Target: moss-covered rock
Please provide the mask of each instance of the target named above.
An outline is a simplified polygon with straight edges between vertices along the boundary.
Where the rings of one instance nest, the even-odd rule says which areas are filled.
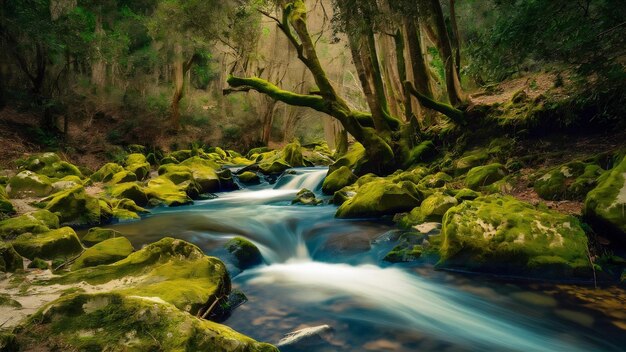
[[[149,181],[145,190],[147,195],[150,199],[151,204],[164,204],[168,206],[179,206],[193,203],[193,200],[188,196],[186,192],[180,189],[175,183],[163,176],[160,176]]]
[[[588,192],[596,186],[598,177],[604,172],[598,165],[579,162],[571,162],[557,167],[550,170],[543,175],[534,182],[534,189],[543,199],[550,200],[580,200],[584,198]]]
[[[130,171],[124,170],[113,175],[113,176],[108,183],[112,185],[121,183],[134,182],[138,181],[137,175]]]
[[[358,178],[357,178],[349,168],[345,166],[341,166],[333,172],[328,174],[323,183],[322,187],[322,191],[326,194],[333,194],[337,191],[356,182]]]
[[[508,173],[505,167],[501,164],[497,163],[472,168],[467,174],[466,178],[465,183],[467,187],[473,190],[477,190],[482,187],[490,185],[497,181],[503,179]]]
[[[446,186],[450,182],[452,182],[452,177],[447,174],[443,172],[437,172],[437,173],[425,176],[426,177],[422,178],[418,184],[420,187],[429,188],[441,188]]]
[[[450,210],[444,215],[442,233],[444,237],[440,252],[441,256],[440,267],[492,273],[560,279],[575,278],[590,279],[591,269],[587,255],[587,238],[577,219],[573,217],[550,211],[543,211],[509,196],[491,195],[464,202]]]
[[[83,184],[82,180],[79,177],[71,175],[72,176],[67,176],[59,180],[52,183],[53,191],[53,193],[55,193],[66,190],[70,189]]]
[[[599,178],[597,187],[588,193],[585,201],[584,214],[590,221],[606,228],[608,233],[622,243],[626,243],[626,156],[623,160],[612,169]]]
[[[415,208],[408,214],[401,217],[398,220],[399,225],[406,228],[425,222],[434,222],[432,221],[440,222],[447,211],[458,204],[458,200],[454,197],[440,192],[436,192],[424,199],[420,206]]]
[[[271,162],[261,163],[259,166],[260,171],[264,173],[265,174],[279,174],[285,171],[286,170],[291,168],[291,167],[286,161],[282,160],[276,160]]]
[[[13,198],[44,197],[52,193],[53,189],[51,180],[46,176],[37,174],[31,171],[23,171],[9,179],[6,189],[8,195]]]
[[[396,213],[408,211],[421,204],[423,199],[423,195],[412,182],[404,181],[396,184],[384,179],[380,179],[363,184],[358,189],[354,197],[344,202],[337,211],[336,217],[341,218],[356,218],[377,217],[385,215],[392,215]]]
[[[272,345],[257,342],[223,325],[198,318],[181,311],[171,304],[155,298],[133,296],[116,293],[101,293],[99,294],[71,294],[60,298],[40,310],[17,329],[17,340],[22,350],[107,351],[127,350],[132,351],[167,351],[278,352]]]
[[[123,259],[132,253],[135,250],[129,240],[124,237],[117,237],[113,238],[110,238],[96,244],[92,247],[85,250],[77,260],[71,265],[71,270],[75,270],[83,268],[113,263]]]
[[[422,246],[415,244],[410,245],[408,244],[400,244],[395,246],[391,251],[387,253],[383,259],[388,262],[394,263],[407,262],[412,262],[420,258],[423,252]]]
[[[227,242],[224,246],[228,252],[230,252],[237,260],[239,269],[244,270],[250,267],[261,264],[263,260],[262,256],[259,250],[253,243],[246,239],[241,237],[235,237]]]
[[[132,182],[128,182],[126,183],[121,183],[107,188],[107,192],[114,198],[127,198],[133,200],[136,204],[140,206],[144,206],[148,204],[148,189],[145,190],[136,183]],[[153,180],[149,181],[152,182]]]
[[[300,143],[295,141],[284,147],[282,152],[284,161],[292,167],[300,167],[305,166],[303,161],[302,150]]]
[[[364,161],[366,156],[365,149],[362,144],[357,142],[351,145],[347,153],[336,160],[336,162],[329,166],[329,173],[331,173],[343,166],[344,166],[352,170],[357,169],[360,163]]]
[[[138,164],[142,164],[147,162],[147,160],[146,156],[140,153],[132,153],[127,156],[125,160],[125,164],[128,165]]]
[[[179,150],[177,151],[173,151],[168,155],[178,161],[183,161],[193,156],[193,154],[191,150]]]
[[[9,199],[8,195],[5,190],[4,186],[0,185],[0,218],[3,214],[5,215],[9,215],[14,213],[15,211],[13,205]]]
[[[23,262],[22,258],[15,250],[11,244],[0,240],[0,272],[13,272],[23,269]]]
[[[35,258],[28,264],[28,268],[31,269],[35,269],[46,270],[50,268],[50,266],[48,262],[44,260],[39,258]]]
[[[79,185],[75,187],[55,194],[42,202],[46,204],[45,209],[57,215],[61,223],[75,225],[96,224],[100,222],[101,218],[100,204],[97,199],[88,195],[83,187]]]
[[[3,239],[12,239],[24,233],[34,233],[34,234],[46,232],[52,229],[59,228],[60,224],[59,219],[56,215],[46,210],[40,210],[29,213],[16,217],[7,219],[0,221],[0,237]]]
[[[162,158],[159,163],[160,165],[173,164],[177,164],[181,162],[177,159],[171,156],[167,156],[163,158]]]
[[[246,171],[238,175],[238,180],[244,184],[259,184],[260,182],[260,177],[255,173],[250,171]]]
[[[120,172],[124,171],[124,168],[118,164],[114,163],[108,163],[104,165],[97,171],[90,176],[91,180],[98,182],[109,182],[113,177],[115,175]]]
[[[323,203],[323,201],[319,199],[316,198],[315,194],[311,191],[305,188],[305,189],[300,190],[296,195],[295,199],[293,201],[292,199],[292,204],[315,205],[313,206]]]
[[[484,149],[477,149],[466,153],[460,158],[454,161],[453,165],[454,173],[457,176],[464,174],[471,169],[478,166],[482,165],[487,162],[490,158],[488,151]]]
[[[130,171],[130,172],[134,173],[139,180],[143,180],[147,179],[150,174],[150,164],[147,162],[143,162],[145,163],[131,164],[126,166],[126,170]]]
[[[59,156],[54,153],[45,153],[31,156],[22,162],[18,162],[20,169],[30,171],[53,178],[62,178],[71,175],[79,177],[83,177],[82,173],[79,168],[72,164],[61,160]]]
[[[103,241],[114,238],[121,237],[123,236],[120,232],[113,229],[95,227],[88,230],[87,234],[80,240],[87,246],[92,246]]]
[[[71,257],[80,254],[83,250],[81,243],[73,229],[69,227],[65,227],[58,229],[38,234],[33,234],[29,233],[18,236],[12,243],[16,251],[22,256],[32,260],[37,257],[45,259],[53,259],[63,257]]]
[[[455,198],[460,202],[467,200],[473,200],[477,198],[481,195],[480,193],[470,189],[466,188],[465,188],[455,192]]]
[[[208,193],[217,192],[220,188],[220,178],[216,170],[220,168],[216,163],[201,158],[196,156],[183,161],[180,165],[188,168],[192,172],[193,180],[200,186],[200,193]]]
[[[436,156],[437,152],[434,143],[431,141],[423,141],[418,145],[411,149],[408,153],[405,164],[404,163],[405,167],[409,167],[416,164],[423,163],[427,162],[431,160]]]

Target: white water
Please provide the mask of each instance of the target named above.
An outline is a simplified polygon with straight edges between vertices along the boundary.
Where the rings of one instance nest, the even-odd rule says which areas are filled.
[[[327,169],[313,168],[303,168],[301,169],[297,169],[295,175],[286,174],[281,177],[277,182],[274,189],[289,190],[300,190],[305,188],[313,191],[319,189],[328,171]]]

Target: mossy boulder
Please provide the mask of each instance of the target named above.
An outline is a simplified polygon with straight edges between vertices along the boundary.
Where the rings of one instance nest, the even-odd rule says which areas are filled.
[[[23,269],[23,260],[21,256],[15,250],[11,244],[0,240],[0,272],[13,272]]]
[[[14,213],[15,211],[14,207],[9,198],[4,186],[0,185],[0,216],[1,218],[2,214],[9,215]]]
[[[305,189],[300,190],[296,195],[295,199],[293,201],[292,199],[292,204],[313,205],[318,205],[322,203],[323,203],[323,201],[319,199],[316,198],[315,194],[311,191],[305,188]]]
[[[431,141],[423,141],[418,145],[411,149],[408,153],[405,164],[405,168],[415,164],[427,162],[433,159],[436,155],[437,151],[433,142]]]
[[[126,166],[126,170],[130,171],[136,175],[137,179],[142,180],[143,180],[147,179],[150,174],[150,164],[146,162],[145,163],[135,164],[133,164]]]
[[[107,283],[113,280],[124,279],[128,282],[115,291],[125,294],[150,298],[158,298],[174,305],[182,310],[195,314],[211,305],[216,298],[227,294],[230,290],[230,280],[225,266],[219,259],[207,256],[196,246],[187,242],[171,238],[164,238],[143,248],[112,264],[102,265],[75,270],[53,279],[50,283],[59,283],[70,284],[84,281],[90,284],[95,285]]]
[[[194,180],[200,187],[200,193],[208,193],[217,192],[220,188],[220,178],[216,170],[220,168],[216,163],[201,158],[196,156],[189,158],[181,163],[180,165],[188,168],[191,172]]]
[[[322,191],[326,194],[333,194],[337,191],[356,182],[358,178],[353,173],[349,168],[345,166],[341,166],[333,172],[328,174],[323,183],[322,187]]]
[[[239,269],[244,270],[250,267],[261,264],[263,260],[262,256],[259,250],[253,243],[246,239],[241,237],[235,237],[227,242],[224,246],[228,252],[230,252],[237,260]]]
[[[79,177],[75,176],[67,176],[65,177],[52,183],[53,189],[53,193],[55,193],[66,190],[70,189],[83,184],[82,180]]]
[[[123,259],[132,253],[135,250],[129,240],[124,237],[117,237],[113,238],[110,238],[96,244],[92,247],[85,250],[75,262],[71,265],[71,270],[75,270],[83,268],[113,263]]]
[[[256,184],[260,184],[260,177],[255,173],[250,171],[246,171],[237,176],[239,180],[239,181],[244,184],[250,184],[248,185]]]
[[[611,235],[621,243],[626,244],[626,156],[623,160],[612,169],[599,178],[597,187],[588,193],[585,201],[584,214],[590,221],[599,225],[608,230],[607,234]]]
[[[366,156],[365,149],[362,144],[357,142],[351,145],[347,153],[335,161],[329,168],[329,173],[331,173],[343,166],[347,167],[352,170],[357,169],[360,163],[364,161]]]
[[[83,175],[79,168],[72,164],[65,161],[62,161],[58,155],[54,153],[46,153],[34,155],[19,163],[20,169],[32,171],[45,176],[53,178],[62,178],[71,175],[79,177],[83,177]]]
[[[81,253],[83,248],[81,243],[73,229],[69,227],[62,227],[62,228],[38,234],[27,233],[19,236],[12,242],[15,249],[22,256],[32,260],[36,257],[46,259],[52,259],[64,257],[72,257]]]
[[[122,183],[133,182],[138,181],[138,178],[136,174],[130,171],[124,170],[113,175],[113,177],[107,182],[112,185]]]
[[[473,200],[481,196],[482,195],[478,192],[467,188],[465,188],[454,192],[454,197],[460,202],[467,200]]]
[[[28,268],[31,269],[35,269],[46,270],[50,268],[50,266],[48,262],[40,258],[35,258],[28,264]]]
[[[36,234],[46,232],[52,229],[57,229],[60,225],[59,218],[54,214],[46,210],[39,210],[36,211],[0,221],[0,237],[3,239],[12,239],[24,233],[31,233]]]
[[[437,173],[425,176],[426,177],[422,178],[418,184],[420,187],[427,188],[440,188],[444,187],[449,183],[453,181],[453,178],[449,175],[443,172],[437,172]]]
[[[125,164],[128,165],[138,164],[142,164],[147,162],[147,160],[146,156],[140,153],[132,153],[127,156],[125,160]]]
[[[560,279],[576,278],[581,279],[590,279],[592,270],[587,257],[587,237],[576,218],[551,211],[540,210],[528,204],[509,196],[491,195],[464,202],[450,209],[444,216],[442,229],[443,241],[440,251],[441,257],[438,267],[499,274]]]
[[[358,188],[355,195],[340,206],[336,213],[336,217],[341,218],[360,218],[379,217],[385,215],[392,215],[396,213],[408,211],[421,204],[423,199],[423,195],[411,181],[405,181],[398,183],[393,183],[384,179],[379,179],[364,184]]]
[[[419,184],[419,182],[426,176],[430,174],[429,170],[423,167],[416,167],[405,171],[399,170],[392,174],[390,178],[394,182],[409,181],[415,184]]]
[[[580,200],[585,198],[586,194],[596,186],[598,177],[604,172],[598,165],[592,164],[586,164],[582,162],[571,162],[557,167],[550,170],[540,177],[534,183],[534,189],[543,199],[550,200]]]
[[[109,182],[113,177],[115,175],[120,172],[124,171],[124,169],[121,165],[114,163],[107,163],[89,177],[96,182]]]
[[[87,246],[92,246],[106,240],[119,237],[122,237],[122,234],[118,231],[111,229],[105,228],[95,227],[88,230],[87,234],[80,240]]]
[[[459,176],[464,174],[471,169],[475,167],[480,166],[487,162],[490,158],[488,151],[484,149],[478,149],[468,152],[463,155],[458,159],[453,162],[453,168],[455,176]]]
[[[383,259],[385,261],[393,263],[410,262],[416,261],[421,257],[423,252],[423,248],[421,245],[404,243],[395,246],[391,251],[387,253]]]
[[[193,200],[189,197],[185,191],[180,189],[175,183],[163,176],[160,176],[149,181],[145,190],[147,195],[150,199],[150,203],[154,205],[159,204],[164,204],[168,206],[179,206],[193,203]]]
[[[265,163],[261,163],[259,166],[260,171],[264,173],[265,174],[279,174],[285,171],[286,170],[291,168],[291,164],[290,166],[286,161],[280,159],[274,161]]]
[[[193,154],[191,150],[179,150],[177,151],[173,151],[168,155],[178,161],[183,161],[193,156]]]
[[[80,293],[63,296],[41,309],[16,329],[17,341],[22,350],[106,351],[182,351],[279,352],[271,345],[257,342],[223,325],[195,317],[160,299],[111,293],[88,294]]]
[[[12,198],[44,197],[49,195],[53,192],[52,182],[47,176],[38,174],[31,171],[23,171],[9,179],[6,189],[7,194]]]
[[[424,199],[420,206],[415,208],[408,214],[401,217],[398,221],[399,225],[406,228],[412,227],[412,226],[426,222],[434,222],[432,221],[440,222],[447,211],[458,204],[458,200],[454,197],[440,192],[436,192]]]
[[[300,167],[305,166],[304,163],[302,153],[302,148],[299,142],[295,141],[289,144],[284,147],[282,152],[284,161],[292,167]]]
[[[136,204],[140,206],[144,206],[148,204],[148,189],[144,189],[134,182],[128,182],[126,183],[122,183],[108,187],[107,191],[112,197],[117,198],[127,198],[133,200]],[[153,180],[149,181],[152,182]]]
[[[497,181],[503,179],[508,173],[505,167],[501,164],[497,163],[472,168],[467,174],[466,178],[465,183],[467,187],[473,190],[478,190],[482,187],[490,185]]]
[[[88,195],[83,187],[79,185],[75,187],[55,194],[42,202],[46,204],[45,209],[57,215],[61,223],[75,225],[96,224],[100,222],[101,218],[100,204],[97,199]]]

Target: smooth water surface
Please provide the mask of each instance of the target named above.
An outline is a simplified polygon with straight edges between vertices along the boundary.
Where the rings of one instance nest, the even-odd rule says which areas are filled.
[[[246,293],[250,301],[235,311],[226,324],[258,340],[276,343],[287,333],[304,327],[328,324],[334,331],[324,344],[308,346],[306,351],[618,351],[626,349],[626,304],[622,290],[607,293],[568,286],[542,285],[523,286],[434,271],[426,264],[390,265],[381,260],[392,247],[393,226],[377,221],[338,220],[333,217],[337,207],[291,205],[291,201],[301,188],[313,189],[321,198],[320,187],[327,170],[322,168],[301,168],[279,178],[275,185],[264,184],[233,192],[217,194],[219,198],[196,202],[193,206],[158,209],[143,220],[114,226],[138,246],[169,236],[193,242],[209,254],[223,258],[233,276],[233,285]],[[243,236],[254,242],[262,253],[267,264],[241,272],[231,263],[233,259],[221,246],[233,236]]]

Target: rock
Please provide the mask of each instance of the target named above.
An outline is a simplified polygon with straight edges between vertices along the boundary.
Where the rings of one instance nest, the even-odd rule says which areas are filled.
[[[113,177],[115,175],[120,172],[124,171],[124,168],[118,164],[114,163],[108,163],[104,165],[97,171],[90,176],[91,180],[98,182],[109,182]]]
[[[481,194],[475,191],[470,189],[465,188],[456,192],[455,197],[459,202],[461,202],[467,200],[473,200],[479,197]]]
[[[258,265],[263,263],[263,258],[259,250],[253,243],[246,239],[241,237],[235,237],[227,242],[224,246],[228,252],[230,252],[237,259],[238,263],[238,269],[244,270],[250,267]]]
[[[239,189],[239,187],[234,181],[232,171],[229,169],[221,169],[217,171],[217,172],[220,182],[220,190],[223,191],[230,191]]]
[[[162,203],[168,206],[179,206],[193,203],[193,200],[188,196],[186,192],[182,190],[172,181],[162,176],[160,176],[149,181],[145,190],[147,195],[150,199],[151,204],[158,204]],[[136,204],[140,205],[142,204],[138,203]]]
[[[436,192],[426,198],[419,207],[414,208],[410,213],[399,218],[398,222],[401,227],[407,228],[426,222],[440,222],[447,211],[458,204],[458,202],[456,198],[440,192]]]
[[[78,225],[95,224],[100,223],[101,218],[100,205],[97,199],[88,195],[80,184],[79,186],[57,193],[42,201],[42,204],[46,204],[45,209],[57,215],[61,223],[66,224]]]
[[[226,351],[251,352],[279,352],[271,345],[257,342],[223,325],[197,318],[158,298],[128,295],[117,293],[104,293],[92,294],[78,293],[63,296],[35,313],[33,319],[29,319],[16,329],[18,343],[22,350],[43,351],[55,350],[74,351],[82,350],[105,351],[127,350],[138,351]]]
[[[133,164],[126,166],[126,170],[130,171],[136,175],[137,179],[142,180],[143,180],[147,179],[150,173],[150,164],[147,162],[143,163],[137,164]]]
[[[70,189],[80,185],[81,187],[83,184],[82,180],[79,177],[75,176],[67,176],[65,177],[52,183],[53,191],[53,193],[55,193]]]
[[[16,217],[0,221],[0,237],[5,240],[14,238],[25,233],[31,233],[36,234],[46,232],[50,230],[59,228],[59,218],[54,214],[46,210],[40,210],[29,213]]]
[[[292,167],[300,167],[305,166],[303,160],[301,144],[297,141],[291,142],[293,143],[288,144],[284,147],[282,152],[284,161]]]
[[[135,250],[129,240],[124,237],[116,237],[114,238],[110,238],[96,244],[92,247],[85,250],[77,260],[74,263],[71,267],[71,270],[76,270],[82,268],[114,263],[125,258]]]
[[[596,186],[598,177],[604,172],[598,165],[579,162],[573,162],[556,167],[550,170],[534,182],[534,189],[543,199],[550,200],[581,200],[585,198],[586,194]]]
[[[443,172],[438,172],[438,173],[426,176],[418,183],[418,187],[429,188],[440,188],[445,187],[447,183],[452,182],[452,177]]]
[[[32,260],[35,258],[50,259],[65,257],[72,257],[80,254],[83,250],[81,243],[73,229],[69,227],[64,227],[59,229],[54,230],[38,234],[33,234],[29,233],[20,235],[12,242],[15,249],[22,256]]]
[[[9,179],[6,190],[8,195],[12,198],[45,197],[52,193],[53,190],[52,183],[48,177],[43,175],[40,175],[30,171],[23,171]]]
[[[9,215],[13,214],[15,211],[13,205],[9,199],[8,195],[5,190],[4,186],[0,185],[0,219],[2,216],[2,214]]]
[[[108,183],[112,185],[118,184],[121,183],[134,182],[138,181],[138,178],[136,174],[132,172],[125,170],[123,170],[113,175],[109,182]]]
[[[137,183],[131,182],[122,183],[108,187],[107,191],[112,197],[117,198],[127,198],[133,200],[137,205],[142,206],[147,205],[148,201],[148,189],[142,189]],[[152,179],[149,183],[153,181]]]
[[[31,269],[35,269],[46,270],[50,268],[50,265],[44,260],[39,258],[35,258],[28,264],[28,268]]]
[[[475,167],[482,165],[489,160],[490,157],[488,152],[483,149],[477,149],[464,154],[461,158],[457,159],[453,164],[454,173],[457,177],[466,173],[466,172]]]
[[[291,168],[291,167],[286,161],[282,160],[276,160],[270,163],[263,163],[259,165],[259,169],[265,174],[279,174],[285,171],[286,170]]]
[[[382,260],[393,263],[410,262],[416,261],[421,257],[423,250],[422,245],[415,245],[404,243],[396,246],[389,252],[386,255]]]
[[[183,161],[193,156],[191,150],[180,150],[172,152],[168,155],[178,161]]]
[[[392,215],[396,213],[408,211],[421,204],[424,195],[416,188],[414,184],[408,181],[404,181],[396,184],[384,179],[380,179],[366,183],[359,187],[355,196],[344,202],[337,210],[336,217],[341,218],[356,218],[379,217],[385,215]]]
[[[311,191],[307,189],[302,189],[296,194],[296,198],[294,200],[293,199],[291,204],[295,204],[312,205],[314,206],[323,203],[323,201],[316,198],[315,194]]]
[[[125,160],[125,164],[128,165],[138,164],[142,164],[147,162],[147,160],[146,156],[140,153],[132,153],[127,156]]]
[[[216,171],[221,167],[215,163],[196,156],[188,159],[180,163],[181,166],[188,167],[192,174],[194,180],[200,187],[200,193],[211,193],[219,191],[220,187],[220,177]]]
[[[234,288],[228,296],[226,300],[215,306],[207,318],[212,321],[218,322],[222,322],[227,320],[231,315],[234,310],[241,305],[248,301],[248,299],[242,291]]]
[[[90,229],[89,229],[87,233],[81,240],[84,244],[88,246],[92,246],[103,241],[114,238],[122,237],[121,233],[115,230],[105,228],[95,227]]]
[[[423,141],[418,145],[411,149],[409,153],[405,163],[405,167],[409,167],[414,164],[427,162],[433,159],[437,154],[437,152],[434,143],[431,141]]]
[[[623,244],[626,244],[626,156],[623,160],[612,169],[599,178],[597,187],[587,194],[584,210],[585,217],[594,223],[608,230],[606,233]]]
[[[255,173],[250,171],[246,171],[239,175],[238,176],[239,181],[245,184],[260,184],[260,177]]]
[[[322,187],[322,191],[326,194],[332,195],[337,191],[356,182],[358,178],[352,172],[349,168],[345,166],[341,166],[333,172],[328,174],[324,180]]]
[[[415,184],[419,184],[422,179],[429,174],[429,170],[425,168],[421,167],[416,167],[405,171],[399,170],[395,172],[395,173],[391,175],[391,180],[394,182],[409,181]]]
[[[62,178],[71,175],[82,178],[83,176],[79,168],[72,164],[61,160],[59,156],[54,153],[46,153],[42,154],[34,155],[19,164],[21,170],[27,170],[52,178]]]
[[[296,351],[308,351],[317,346],[325,344],[330,344],[330,339],[332,338],[333,330],[329,325],[322,325],[318,326],[305,328],[294,331],[287,334],[278,342],[277,347],[279,347],[281,351],[285,352]]]
[[[124,279],[126,283],[114,292],[154,299],[158,298],[194,315],[211,305],[217,297],[230,293],[230,280],[225,266],[219,259],[207,256],[196,246],[184,241],[166,237],[157,242],[148,245],[125,258],[112,264],[84,268],[72,271],[52,279],[50,283],[74,284],[83,281],[93,285]]]
[[[466,178],[465,183],[467,187],[473,190],[477,190],[482,187],[490,185],[497,181],[503,179],[508,173],[505,167],[501,164],[497,163],[472,168],[467,174]]]
[[[339,158],[338,160],[329,167],[329,174],[333,172],[343,166],[344,166],[352,170],[357,169],[364,160],[366,156],[365,152],[365,148],[359,143],[355,142],[349,149],[347,153]]]
[[[12,244],[0,241],[0,272],[13,272],[23,269],[23,260],[21,256],[16,252]]]
[[[591,269],[587,255],[587,238],[576,218],[551,211],[543,211],[509,196],[491,195],[464,202],[450,209],[444,216],[442,229],[443,241],[440,252],[441,258],[438,267],[500,274],[562,279],[575,277],[589,279],[591,274]]]

